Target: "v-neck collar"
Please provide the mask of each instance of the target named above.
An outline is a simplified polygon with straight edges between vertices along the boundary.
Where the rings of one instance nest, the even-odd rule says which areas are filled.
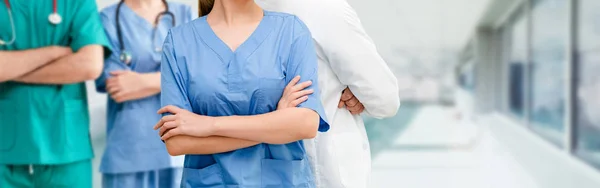
[[[139,24],[145,25],[144,26],[144,27],[152,29],[156,27],[158,27],[158,25],[155,25],[136,13],[134,10],[129,7],[126,3],[122,3],[122,4],[121,14],[127,14],[126,18],[127,17],[132,18]],[[162,21],[163,17],[162,15],[160,19],[159,17],[159,23],[156,24],[158,24]],[[169,3],[168,8],[170,8],[166,11],[170,11],[171,6]],[[173,19],[175,18],[170,18]]]
[[[199,18],[201,23],[196,25],[197,28],[200,32],[201,39],[205,41],[207,46],[213,50],[220,58],[224,63],[228,63],[235,55],[238,58],[246,59],[255,51],[270,34],[273,29],[272,24],[271,25],[272,20],[270,17],[270,12],[263,10],[263,17],[256,28],[248,38],[233,51],[231,49],[222,39],[218,37],[214,31],[210,26],[207,21],[207,15]]]

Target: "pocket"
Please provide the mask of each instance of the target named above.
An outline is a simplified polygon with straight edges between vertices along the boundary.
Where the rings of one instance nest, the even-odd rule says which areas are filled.
[[[218,163],[214,164],[201,169],[185,168],[183,170],[183,179],[182,183],[185,185],[181,186],[187,188],[206,187],[221,186],[223,185],[222,173],[222,169]]]
[[[265,159],[261,159],[261,175],[262,187],[293,187],[297,188],[302,187],[310,187],[314,179],[310,170],[309,165],[306,160],[287,160]]]
[[[63,123],[64,129],[63,129],[66,141],[68,146],[72,149],[79,149],[91,146],[90,145],[89,120],[89,115],[87,107],[86,101],[82,99],[71,99],[65,101],[64,106],[64,116],[65,118]],[[59,140],[61,138],[56,138]]]
[[[18,122],[21,117],[19,116],[18,111],[12,110],[10,108],[13,104],[6,100],[0,100],[0,151],[10,151],[14,147],[17,135],[17,130]]]

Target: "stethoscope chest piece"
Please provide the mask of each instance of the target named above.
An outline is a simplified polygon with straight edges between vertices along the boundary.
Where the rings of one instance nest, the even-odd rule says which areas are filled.
[[[123,52],[121,53],[119,58],[121,62],[123,62],[128,65],[131,63],[132,59],[132,58],[131,54],[130,54],[126,52]]]
[[[61,23],[62,22],[62,18],[58,13],[54,12],[55,13],[51,13],[48,18],[50,23],[54,25],[57,25]]]

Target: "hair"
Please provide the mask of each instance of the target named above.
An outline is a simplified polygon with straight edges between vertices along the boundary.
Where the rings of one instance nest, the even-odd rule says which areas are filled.
[[[205,16],[210,13],[214,5],[215,1],[216,0],[198,0],[198,9],[199,17]]]

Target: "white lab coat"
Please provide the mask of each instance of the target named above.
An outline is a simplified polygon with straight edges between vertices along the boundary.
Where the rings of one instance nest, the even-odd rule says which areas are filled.
[[[354,9],[344,0],[255,0],[259,5],[267,10],[294,14],[304,21],[310,30],[315,41],[319,63],[319,82],[324,109],[331,128],[327,133],[319,133],[315,139],[305,141],[306,148],[316,179],[317,187],[326,188],[364,188],[368,186],[369,177],[371,166],[369,145],[362,117],[357,115],[351,115],[349,111],[344,108],[338,110],[337,106],[343,90],[348,87],[363,104],[367,114],[376,118],[389,117],[395,115],[400,105],[397,80],[377,51],[372,39],[367,35]]]

